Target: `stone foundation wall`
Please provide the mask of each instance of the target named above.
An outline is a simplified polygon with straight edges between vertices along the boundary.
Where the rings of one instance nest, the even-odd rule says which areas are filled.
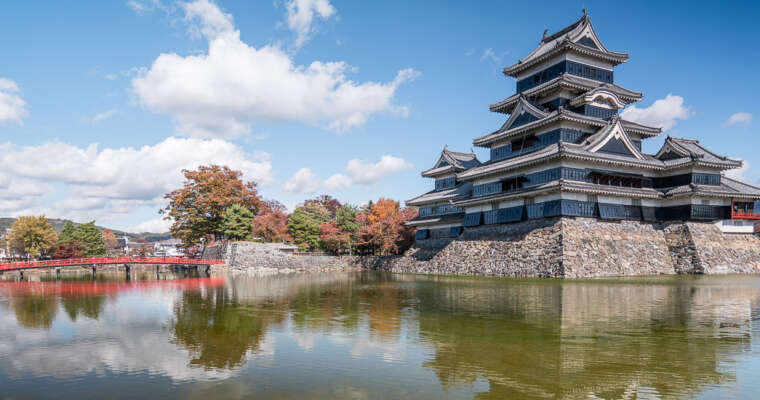
[[[403,256],[383,257],[359,257],[358,262],[364,268],[388,270],[395,272],[407,272],[441,274],[529,277],[555,277],[564,275],[562,261],[562,238],[561,219],[533,220],[519,224],[482,226],[467,229],[460,238],[443,243],[439,243],[440,247],[423,242],[406,252]]]
[[[660,224],[632,221],[611,222],[596,219],[564,217],[509,225],[484,226],[467,229],[461,237],[447,242],[434,244],[422,241],[402,256],[388,257],[362,257],[357,261],[362,267],[397,272],[500,276],[576,278],[670,274],[760,273],[760,238],[754,235],[724,234],[715,224],[693,222]]]
[[[333,271],[353,268],[355,264],[354,257],[344,257],[320,255],[296,255],[285,253],[279,250],[281,245],[274,243],[233,242],[212,251],[226,260],[226,265],[231,272],[300,272],[305,271],[314,272]]]
[[[231,242],[223,252],[230,270],[253,272],[331,271],[358,267],[396,272],[439,274],[526,277],[586,278],[590,277],[683,274],[760,273],[760,238],[754,235],[724,234],[715,224],[694,222],[658,224],[632,221],[611,222],[587,218],[558,217],[506,225],[492,225],[469,228],[458,238],[420,241],[402,256],[372,256],[350,257],[320,256],[297,256],[279,252],[278,245],[246,242]]]
[[[563,249],[564,277],[573,278],[615,276],[674,274],[674,269],[671,254],[667,244],[665,230],[661,226],[633,221],[607,222],[595,219],[580,218],[576,219],[564,218],[562,222],[563,236]]]

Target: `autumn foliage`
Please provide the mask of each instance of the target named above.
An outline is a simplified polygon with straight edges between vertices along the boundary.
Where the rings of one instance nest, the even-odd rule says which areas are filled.
[[[225,166],[201,166],[195,171],[184,170],[185,182],[183,187],[165,195],[170,204],[161,211],[173,224],[170,230],[172,236],[183,241],[186,248],[201,243],[204,238],[206,243],[223,238],[220,232],[227,232],[227,239],[245,238],[270,242],[290,242],[295,244],[303,251],[325,251],[337,254],[378,254],[385,255],[402,253],[413,244],[415,229],[405,224],[418,215],[416,209],[402,208],[399,202],[383,198],[362,208],[345,204],[328,195],[321,195],[305,201],[289,214],[284,206],[275,200],[265,201],[260,199],[255,182],[243,182],[241,172],[232,170]],[[253,216],[248,229],[240,224],[247,224],[246,219],[227,214],[231,209],[242,215],[250,211]]]
[[[167,194],[165,198],[169,200],[169,204],[161,211],[167,219],[173,221],[170,232],[173,237],[181,240],[186,246],[190,246],[210,235],[217,237],[221,236],[223,220],[227,209],[235,203],[251,211],[254,215],[258,214],[262,204],[255,182],[244,182],[241,178],[242,172],[233,170],[226,166],[211,165],[209,166],[199,166],[197,170],[183,170],[185,181],[183,187]]]

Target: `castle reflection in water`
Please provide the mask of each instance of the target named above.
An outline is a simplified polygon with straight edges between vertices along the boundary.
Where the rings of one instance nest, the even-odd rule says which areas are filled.
[[[62,289],[63,282],[0,282],[0,380],[4,387],[19,387],[36,379],[73,380],[87,378],[89,388],[97,393],[100,376],[148,376],[178,385],[194,385],[193,392],[236,390],[247,384],[255,393],[333,395],[364,393],[419,397],[420,393],[487,398],[629,398],[644,397],[689,398],[708,390],[736,385],[738,360],[752,354],[753,320],[760,310],[760,279],[752,277],[681,277],[588,281],[551,281],[434,277],[359,272],[311,275],[291,275],[164,281],[103,291],[110,284],[105,277],[94,283],[76,282],[89,290]],[[288,373],[293,382],[291,387],[277,387],[288,381],[278,375]],[[252,383],[265,379],[269,386],[259,387]]]

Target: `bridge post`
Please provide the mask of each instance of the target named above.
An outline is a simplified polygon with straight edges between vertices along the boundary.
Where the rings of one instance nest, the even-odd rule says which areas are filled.
[[[95,280],[96,278],[96,270],[97,272],[96,266],[94,263],[91,268],[92,268],[92,279]]]
[[[56,268],[56,280],[60,280],[61,269],[60,268]]]
[[[23,281],[24,277],[23,270],[20,270],[19,272],[20,280]]]
[[[159,275],[160,270],[160,266],[158,263],[156,266],[156,279],[159,280],[160,278],[160,273]]]
[[[131,268],[129,264],[125,264],[126,279],[128,282],[131,278]]]

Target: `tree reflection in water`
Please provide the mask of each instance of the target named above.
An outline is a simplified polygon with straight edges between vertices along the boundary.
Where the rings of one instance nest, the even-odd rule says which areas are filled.
[[[79,294],[66,294],[61,296],[61,302],[65,311],[68,315],[71,321],[76,321],[78,316],[82,315],[88,318],[97,320],[104,308],[107,299],[106,296]]]
[[[15,298],[11,302],[13,311],[19,324],[27,328],[39,328],[50,329],[52,323],[56,316],[58,309],[58,303],[55,297],[40,295],[29,295]]]
[[[191,365],[212,369],[228,369],[237,367],[243,364],[244,358],[248,351],[256,351],[269,325],[282,322],[285,318],[283,306],[268,304],[259,305],[255,308],[232,299],[224,288],[211,288],[207,292],[195,291],[184,291],[181,300],[175,304],[174,319],[172,325],[173,343],[189,349],[192,354]]]

